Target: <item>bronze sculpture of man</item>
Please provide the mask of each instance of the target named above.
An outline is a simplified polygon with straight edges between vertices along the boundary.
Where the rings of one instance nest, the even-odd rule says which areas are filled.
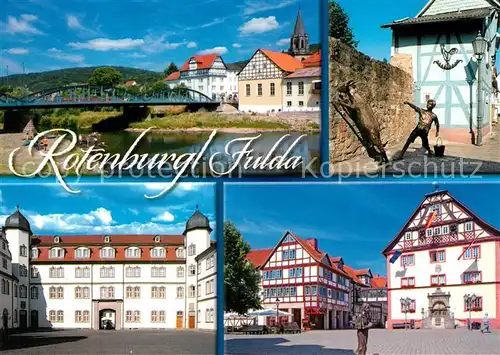
[[[435,123],[437,131],[436,132],[436,137],[440,136],[439,135],[439,131],[440,127],[439,122],[437,115],[433,113],[433,109],[435,108],[436,104],[436,100],[427,100],[427,109],[420,108],[408,102],[404,102],[415,110],[419,116],[418,122],[416,127],[411,133],[400,154],[399,155],[399,159],[402,159],[404,155],[410,144],[414,142],[417,137],[420,137],[422,142],[422,147],[426,149],[429,155],[434,155],[429,145],[428,135],[433,123]]]
[[[380,125],[370,105],[364,101],[357,90],[356,83],[351,80],[338,88],[339,96],[339,100],[338,102],[348,113],[349,118],[353,121],[359,133],[358,137],[365,148],[369,156],[376,161],[388,163],[389,161],[385,151],[385,144],[383,144],[380,134]]]
[[[368,334],[369,329],[373,327],[371,320],[370,305],[366,303],[364,303],[361,308],[361,313],[356,316],[354,324],[357,331],[358,347],[356,351],[357,355],[366,355],[367,350]]]

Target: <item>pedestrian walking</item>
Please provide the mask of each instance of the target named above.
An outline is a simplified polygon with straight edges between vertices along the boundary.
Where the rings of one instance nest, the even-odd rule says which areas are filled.
[[[361,309],[361,313],[356,316],[354,323],[357,330],[358,347],[356,351],[356,355],[366,355],[367,351],[368,333],[369,329],[373,327],[371,320],[370,305],[364,302]]]
[[[481,329],[481,333],[487,332],[485,333],[490,333],[489,324],[488,313],[486,313],[483,319],[483,325]]]

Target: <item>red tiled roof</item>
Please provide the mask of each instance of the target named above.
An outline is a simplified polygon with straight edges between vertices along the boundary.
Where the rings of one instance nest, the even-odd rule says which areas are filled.
[[[298,60],[288,54],[279,52],[269,51],[271,50],[259,49],[265,55],[275,64],[281,69],[286,72],[293,72],[298,69],[304,67],[302,63]]]
[[[124,85],[128,87],[131,86],[135,85],[136,83],[136,81],[134,80],[129,80],[125,82]]]
[[[197,70],[202,69],[206,69],[210,68],[213,64],[215,60],[219,55],[215,53],[211,54],[203,55],[196,55],[189,58],[184,64],[181,68],[180,71],[187,71],[189,70],[189,66],[190,60],[194,58],[196,60],[197,64]]]
[[[371,279],[370,286],[373,288],[386,288],[387,286],[387,279],[388,278],[379,276]]]
[[[170,245],[184,245],[184,235],[157,235],[153,234],[149,235],[132,235],[134,234],[126,235],[106,235],[101,235],[35,235],[32,237],[34,244],[42,246],[56,246],[69,245],[73,246],[104,245],[139,245],[149,244]],[[160,237],[160,242],[153,242],[156,236]],[[54,237],[59,237],[59,243],[54,242]],[[109,243],[105,243],[105,236],[109,237]]]
[[[370,269],[366,268],[368,269],[365,269],[355,270],[355,272],[357,276],[368,275],[371,273]]]
[[[302,63],[304,67],[320,67],[321,65],[321,51],[318,51],[302,61]]]
[[[342,260],[342,257],[330,257],[330,261],[333,263],[337,263]]]
[[[307,78],[313,77],[311,78],[317,77],[321,77],[321,67],[307,67],[305,68],[297,69],[296,71],[285,77],[288,78]]]
[[[250,261],[253,265],[256,268],[260,267],[265,262],[272,251],[274,249],[268,248],[270,249],[265,249],[253,250],[248,253],[246,257],[246,259]]]
[[[343,269],[349,276],[352,280],[354,282],[360,285],[364,285],[363,281],[362,281],[358,278],[354,269],[344,264]]]
[[[175,71],[177,72],[174,72],[168,75],[164,80],[165,81],[174,81],[179,79],[180,77],[180,71]]]

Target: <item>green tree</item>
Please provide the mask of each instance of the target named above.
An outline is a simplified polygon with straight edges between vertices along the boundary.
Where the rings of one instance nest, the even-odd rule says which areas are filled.
[[[91,76],[88,81],[90,85],[94,85],[113,86],[118,84],[122,81],[122,77],[121,73],[114,68],[108,67],[101,67],[94,70]]]
[[[164,73],[166,77],[170,75],[170,74],[174,72],[179,71],[177,65],[172,62],[168,65],[168,66],[164,71]]]
[[[349,46],[356,48],[360,41],[356,41],[354,34],[352,30],[349,26],[349,16],[342,7],[338,4],[337,0],[330,0],[329,7],[329,35],[339,40]]]
[[[18,98],[23,96],[23,92],[22,88],[18,87],[14,88],[12,88],[8,93],[7,91],[7,95]]]
[[[161,80],[156,82],[150,87],[150,90],[153,92],[160,92],[166,90],[166,85],[164,81]]]
[[[225,298],[225,311],[230,312],[235,312],[239,314],[245,314],[251,309],[260,309],[261,307],[259,291],[261,279],[259,273],[246,258],[250,250],[249,244],[245,242],[241,234],[233,223],[229,222],[224,222],[224,276]]]

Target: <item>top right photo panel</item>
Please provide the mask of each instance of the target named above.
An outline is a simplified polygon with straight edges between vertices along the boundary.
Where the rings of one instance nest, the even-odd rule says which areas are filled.
[[[331,173],[345,176],[374,174],[427,175],[443,174],[461,176],[467,175],[500,173],[500,127],[498,123],[500,112],[500,100],[497,67],[500,63],[497,55],[500,45],[499,20],[500,0],[426,0],[400,1],[396,7],[393,0],[379,0],[373,3],[362,0],[329,0],[330,102],[329,152]]]

